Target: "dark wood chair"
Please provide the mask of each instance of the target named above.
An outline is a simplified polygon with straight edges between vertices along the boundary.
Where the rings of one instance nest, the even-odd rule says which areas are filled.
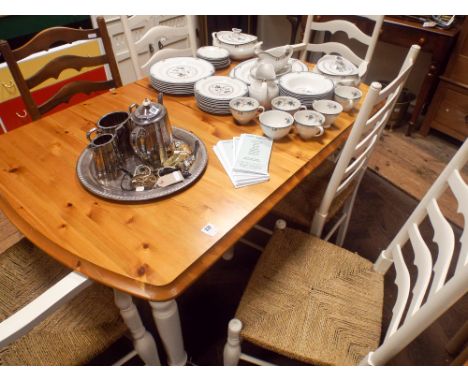
[[[61,104],[69,101],[72,96],[79,93],[89,94],[93,92],[110,89],[122,86],[122,83],[106,26],[103,17],[97,17],[98,28],[92,29],[76,29],[64,27],[53,27],[40,32],[24,45],[12,51],[7,41],[0,39],[0,51],[8,66],[24,101],[28,112],[33,120],[37,120],[44,114]],[[90,57],[70,55],[63,55],[52,60],[34,74],[28,78],[24,78],[18,64],[19,61],[37,52],[47,50],[61,42],[70,43],[81,40],[91,40],[101,38],[105,52],[103,55]],[[63,70],[72,68],[78,71],[85,67],[105,65],[106,63],[109,67],[112,78],[106,81],[78,81],[67,83],[49,99],[40,105],[36,104],[31,94],[32,89],[50,78],[57,78]]]

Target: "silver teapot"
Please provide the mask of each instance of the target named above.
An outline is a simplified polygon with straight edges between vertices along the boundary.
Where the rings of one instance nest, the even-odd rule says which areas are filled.
[[[131,126],[130,142],[134,152],[143,162],[151,166],[155,169],[162,167],[162,164],[174,153],[174,142],[171,124],[168,115],[167,110],[162,101],[163,94],[159,92],[158,99],[158,103],[152,102],[147,98],[143,101],[142,105],[134,104],[129,107]]]

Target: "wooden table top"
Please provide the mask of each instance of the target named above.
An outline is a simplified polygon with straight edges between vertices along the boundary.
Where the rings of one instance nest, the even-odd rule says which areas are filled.
[[[342,113],[335,124],[319,140],[305,141],[292,134],[280,141],[274,143],[270,163],[270,181],[235,190],[213,151],[212,147],[221,139],[229,139],[242,133],[263,134],[257,122],[247,126],[236,126],[231,116],[215,116],[199,111],[193,96],[167,96],[164,101],[173,125],[192,131],[206,144],[209,158],[207,169],[201,178],[188,189],[168,198],[139,204],[123,204],[102,199],[91,194],[82,187],[75,173],[76,161],[87,144],[85,132],[94,126],[99,117],[111,111],[125,110],[134,102],[140,103],[146,97],[155,98],[155,92],[144,79],[88,100],[0,136],[0,207],[11,221],[36,245],[67,266],[99,282],[139,297],[161,302],[176,297],[214,263],[280,200],[344,141],[356,116]],[[213,238],[200,230],[208,223],[214,224],[218,232]]]

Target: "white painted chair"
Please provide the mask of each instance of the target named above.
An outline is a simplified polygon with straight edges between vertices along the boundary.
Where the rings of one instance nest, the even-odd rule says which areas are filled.
[[[329,54],[336,53],[344,57],[356,65],[359,69],[360,76],[363,77],[372,58],[378,38],[383,21],[384,16],[361,16],[374,21],[374,26],[371,35],[368,35],[362,31],[352,22],[345,20],[334,20],[322,22],[314,21],[314,16],[309,15],[305,27],[303,42],[294,46],[294,51],[301,51],[300,59],[305,61],[308,52],[317,52]],[[333,34],[340,31],[346,33],[349,39],[355,39],[361,43],[368,46],[364,58],[360,57],[347,46],[338,42],[310,43],[311,31],[322,32],[329,32]]]
[[[0,261],[1,276],[0,287],[1,303],[0,310],[0,365],[76,365],[85,364],[110,346],[129,330],[134,343],[134,350],[116,362],[115,365],[123,364],[137,354],[147,365],[160,365],[159,358],[154,340],[150,333],[144,328],[131,296],[108,288],[94,283],[86,277],[76,272],[71,272],[26,240],[23,240],[1,254]]]
[[[272,211],[281,218],[302,225],[310,225],[310,233],[328,241],[339,228],[336,243],[341,246],[344,241],[358,188],[368,164],[369,159],[390,116],[396,101],[412,69],[420,50],[419,46],[413,45],[410,49],[398,75],[385,89],[381,89],[381,85],[376,82],[372,83],[347,140],[334,167],[332,162],[328,161],[320,168],[321,172],[317,175],[313,173],[289,194]],[[338,216],[336,223],[325,236],[323,231],[326,223]],[[375,114],[371,114],[380,104],[384,104]]]
[[[390,244],[379,256],[374,264],[356,254],[311,235],[288,228],[277,229],[259,260],[242,298],[234,319],[229,322],[228,338],[224,351],[224,365],[236,365],[241,358],[259,364],[266,363],[241,353],[240,338],[292,358],[316,364],[331,365],[383,365],[395,356],[456,302],[468,292],[468,188],[459,171],[468,163],[468,141],[465,141]],[[449,188],[458,202],[458,211],[465,217],[465,225],[459,240],[461,244],[458,260],[454,259],[455,234],[438,206],[437,200]],[[395,280],[398,290],[391,320],[384,339],[380,344],[384,290],[384,275],[394,265],[396,274]],[[434,231],[433,241],[438,245],[437,255],[432,254],[421,234],[419,227],[423,220],[429,222]],[[413,255],[402,248],[406,245],[411,246],[417,271],[415,278],[411,280],[407,265]],[[451,277],[446,277],[452,262],[455,270]]]
[[[130,17],[125,16],[121,16],[121,20],[125,36],[136,76],[139,79],[147,75],[152,64],[163,59],[173,57],[196,56],[197,45],[196,38],[196,32],[194,22],[194,16],[186,16],[186,25],[182,27],[161,25],[154,26],[148,30],[143,36],[136,41],[132,40],[131,29],[132,18],[140,16],[134,16]],[[180,48],[166,47],[167,44],[175,39],[186,39],[188,40],[188,47],[184,48]],[[138,55],[139,51],[143,50],[149,46],[151,55],[147,61],[141,64]]]

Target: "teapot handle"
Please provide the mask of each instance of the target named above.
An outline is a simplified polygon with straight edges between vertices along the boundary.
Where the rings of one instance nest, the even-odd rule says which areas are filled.
[[[140,142],[140,136],[142,135],[146,135],[146,132],[144,128],[140,126],[136,126],[132,131],[130,135],[130,143],[133,149],[133,150],[137,156],[144,160],[150,160],[150,158],[146,151],[146,147],[143,139],[142,144],[138,143]]]
[[[162,105],[163,103],[163,99],[164,93],[160,92],[158,94],[158,103]]]
[[[134,103],[130,105],[128,110],[129,110],[130,115],[132,113],[134,109],[138,108],[139,105],[136,103]]]

